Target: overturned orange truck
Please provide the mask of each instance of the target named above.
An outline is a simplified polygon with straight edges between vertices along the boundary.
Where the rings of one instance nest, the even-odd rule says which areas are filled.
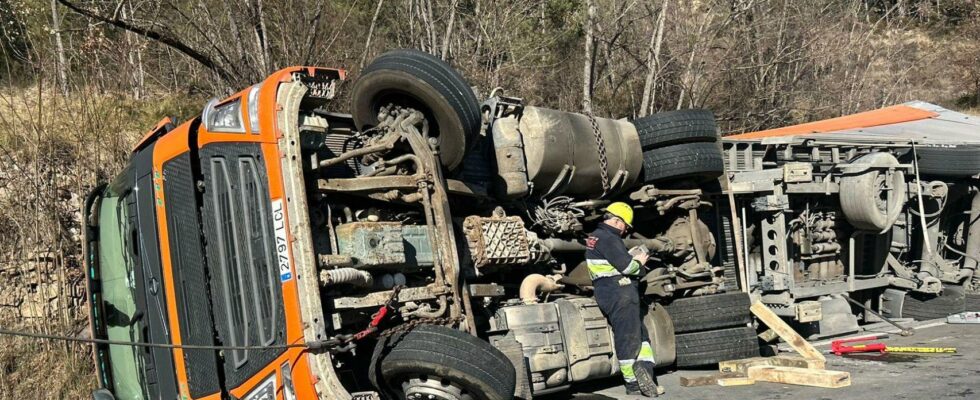
[[[931,316],[963,309],[965,293],[976,292],[975,262],[980,256],[980,222],[963,216],[980,211],[976,174],[917,174],[908,143],[756,138],[722,141],[710,111],[679,109],[626,122],[532,106],[497,89],[481,103],[463,77],[441,60],[418,51],[394,50],[375,59],[350,86],[340,69],[289,67],[224,100],[208,102],[201,115],[179,124],[165,118],[134,147],[130,163],[114,180],[93,190],[85,206],[85,256],[93,337],[108,340],[93,348],[99,384],[95,399],[528,399],[620,373],[610,329],[592,296],[584,240],[613,201],[626,201],[635,208],[634,227],[624,239],[628,247],[643,246],[653,255],[640,282],[643,316],[659,367],[690,367],[761,355],[762,345],[748,306],[762,300],[807,334],[834,334],[871,321],[841,295],[897,317],[927,310]],[[842,199],[853,184],[874,189]],[[333,100],[342,87],[350,97],[350,105]],[[912,226],[919,215],[937,223]],[[912,201],[920,187],[925,201]]]

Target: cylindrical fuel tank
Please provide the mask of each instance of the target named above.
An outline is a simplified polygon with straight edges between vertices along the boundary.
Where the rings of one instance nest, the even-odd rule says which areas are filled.
[[[600,171],[599,150],[592,125],[588,117],[584,115],[536,107],[525,107],[519,121],[518,128],[523,139],[527,176],[533,187],[533,196],[547,196],[560,194],[595,198],[603,193]],[[638,135],[634,126],[629,121],[595,118],[605,149],[609,186],[614,190],[631,185],[637,181],[642,165],[642,153]]]

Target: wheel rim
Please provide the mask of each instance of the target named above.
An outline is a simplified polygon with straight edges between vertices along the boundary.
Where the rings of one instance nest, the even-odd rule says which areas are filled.
[[[411,377],[402,383],[402,389],[406,400],[475,400],[474,397],[458,384],[447,379],[439,379],[438,377],[421,375]]]

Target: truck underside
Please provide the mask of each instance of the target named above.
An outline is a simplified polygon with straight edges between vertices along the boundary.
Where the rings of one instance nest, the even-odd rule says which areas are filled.
[[[573,383],[612,376],[619,372],[611,330],[595,302],[584,257],[586,236],[603,218],[605,206],[614,201],[629,201],[637,213],[625,245],[646,247],[653,256],[641,284],[644,320],[659,366],[696,366],[759,355],[761,344],[748,309],[751,301],[763,301],[807,334],[830,335],[853,331],[876,318],[848,299],[889,316],[923,318],[960,311],[977,286],[973,276],[980,253],[980,202],[976,174],[955,176],[921,170],[911,143],[720,140],[711,114],[697,109],[663,113],[629,122],[534,107],[496,91],[480,104],[462,77],[442,61],[418,52],[395,50],[374,60],[352,87],[351,114],[339,113],[331,98],[343,74],[316,74],[313,69],[294,68],[223,102],[212,102],[190,127],[189,169],[189,176],[163,169],[168,208],[185,199],[192,225],[170,222],[169,229],[191,229],[201,240],[202,297],[215,314],[202,335],[215,344],[317,343],[317,349],[246,357],[244,352],[202,353],[223,366],[221,392],[247,399],[267,382],[290,393],[314,393],[321,398],[493,399],[522,398],[563,390]],[[271,311],[257,314],[257,334],[237,338],[233,316],[222,326],[239,293],[220,284],[220,265],[235,265],[235,251],[277,258],[251,277],[268,275],[277,283],[253,301]],[[275,129],[270,141],[252,148],[229,137],[204,145],[192,143],[221,128],[230,103],[251,128]],[[248,187],[258,181],[257,197],[245,194],[237,215],[234,189]],[[183,197],[168,190],[180,176],[187,180]],[[237,160],[239,174],[221,175],[228,160]],[[195,361],[177,353],[173,362],[192,370]],[[182,275],[185,268],[167,256],[163,265]],[[223,250],[224,243],[251,238],[241,249]],[[276,164],[268,171],[254,163]]]

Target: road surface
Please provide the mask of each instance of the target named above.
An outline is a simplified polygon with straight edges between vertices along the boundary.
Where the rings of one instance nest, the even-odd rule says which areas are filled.
[[[827,354],[827,369],[847,371],[851,373],[852,385],[845,388],[829,389],[760,382],[748,386],[726,387],[715,386],[683,387],[679,386],[679,377],[715,373],[714,369],[674,371],[664,373],[659,380],[668,393],[661,399],[787,399],[841,400],[846,399],[864,400],[939,399],[980,399],[980,324],[951,325],[936,321],[919,322],[913,336],[903,337],[893,334],[883,341],[890,346],[957,347],[957,354],[873,355],[868,354],[843,357]],[[540,398],[548,400],[599,400],[639,398],[626,396],[617,378],[573,387],[572,391]],[[813,342],[822,351],[829,351],[829,340]],[[886,329],[873,329],[863,334],[895,331]]]

